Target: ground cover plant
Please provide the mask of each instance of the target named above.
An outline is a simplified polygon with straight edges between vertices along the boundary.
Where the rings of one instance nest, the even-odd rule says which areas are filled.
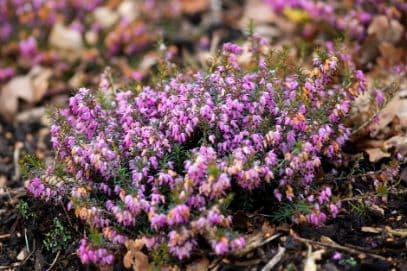
[[[221,255],[244,248],[246,239],[233,229],[229,204],[233,203],[233,197],[263,189],[276,205],[282,202],[303,203],[304,208],[290,218],[296,222],[307,222],[319,227],[340,212],[341,203],[332,192],[332,187],[322,181],[323,170],[322,162],[332,168],[342,163],[342,147],[352,131],[343,124],[352,102],[366,88],[363,74],[336,56],[321,52],[315,56],[310,70],[293,65],[284,65],[285,54],[272,52],[263,38],[252,36],[251,61],[242,66],[238,61],[244,50],[236,44],[226,43],[208,72],[198,72],[192,75],[177,73],[163,73],[156,85],[143,87],[140,91],[112,91],[106,78],[105,86],[96,91],[82,88],[69,101],[69,107],[57,110],[51,129],[51,141],[56,152],[57,166],[50,166],[43,175],[35,176],[26,186],[31,195],[46,201],[63,201],[71,211],[86,224],[86,231],[77,250],[83,264],[112,265],[118,248],[133,239],[140,239],[153,254],[160,250],[169,253],[160,260],[166,262],[166,257],[184,260],[205,243],[211,247],[215,254]],[[388,173],[387,183],[397,175],[397,168]],[[50,183],[48,179],[56,175],[57,179]]]
[[[353,55],[353,60],[357,65],[362,66],[366,69],[372,69],[375,61],[379,62],[379,68],[391,68],[395,71],[405,71],[406,59],[404,50],[407,40],[405,24],[406,24],[407,6],[405,2],[396,0],[386,1],[324,1],[302,0],[284,1],[264,0],[276,13],[284,15],[298,25],[300,29],[300,33],[306,41],[319,42],[323,41],[326,47],[332,49],[334,43],[346,44],[348,52]],[[397,51],[398,56],[394,56]]]
[[[273,270],[404,270],[406,266],[407,170],[405,166],[407,152],[406,37],[406,7],[403,1],[373,1],[165,0],[109,0],[83,1],[3,0],[0,8],[0,270]]]
[[[187,24],[191,29],[189,39],[199,47],[199,40],[204,34],[193,28],[185,18],[191,17],[209,8],[208,4],[198,6],[181,1],[103,0],[82,1],[70,0],[54,1],[6,0],[0,2],[0,41],[2,45],[0,51],[0,83],[13,88],[12,82],[21,82],[21,76],[33,85],[33,95],[21,93],[15,90],[3,91],[2,101],[8,98],[11,102],[2,104],[0,115],[7,120],[12,120],[17,110],[17,99],[22,99],[29,103],[37,103],[45,96],[49,96],[55,93],[68,92],[83,85],[96,86],[98,75],[109,65],[112,69],[112,73],[120,77],[123,84],[148,78],[150,69],[158,60],[153,50],[160,39],[175,41],[180,38],[176,35],[176,30]],[[173,51],[168,51],[168,57],[177,55],[175,46]],[[39,77],[40,83],[34,81],[33,77]],[[10,99],[14,94],[15,102]]]

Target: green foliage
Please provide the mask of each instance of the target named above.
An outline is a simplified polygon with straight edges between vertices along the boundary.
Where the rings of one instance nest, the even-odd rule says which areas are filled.
[[[39,171],[45,168],[45,166],[44,162],[34,155],[25,153],[20,157],[22,157],[19,161],[19,165],[21,172],[23,178],[26,178],[35,171]]]
[[[339,263],[342,265],[348,266],[353,268],[357,266],[356,265],[359,263],[352,257],[344,259],[342,259]]]
[[[356,203],[349,202],[350,210],[351,213],[354,214],[359,217],[364,217],[368,215],[369,213],[369,208],[366,204],[365,202],[361,201],[359,202],[354,202]]]
[[[89,239],[92,244],[96,246],[101,246],[103,243],[103,235],[99,232],[95,230],[91,230],[89,235]]]
[[[152,258],[152,262],[157,266],[163,266],[168,265],[171,261],[171,257],[169,253],[169,249],[167,245],[168,244],[162,243],[157,247],[153,249],[151,254]],[[158,269],[156,270],[160,270],[162,269]]]
[[[36,215],[35,213],[31,211],[27,202],[23,200],[20,200],[17,205],[17,209],[23,218],[24,219],[26,220],[30,218],[34,218]]]
[[[53,223],[53,229],[45,235],[45,237],[43,241],[43,243],[47,250],[52,252],[54,253],[58,251],[62,250],[67,247],[69,241],[72,239],[70,231],[64,227],[60,220],[58,218],[54,218]]]
[[[312,211],[312,207],[308,202],[302,201],[299,202],[293,203],[289,203],[281,204],[281,205],[271,216],[272,220],[280,222],[283,221],[287,221],[289,220],[296,215],[300,214],[305,215]]]

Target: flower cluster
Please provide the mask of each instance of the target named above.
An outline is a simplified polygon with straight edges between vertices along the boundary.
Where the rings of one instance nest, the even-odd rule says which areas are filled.
[[[198,72],[193,75],[181,74],[162,80],[154,86],[146,86],[138,93],[131,91],[109,91],[105,88],[98,92],[82,88],[70,99],[68,107],[57,111],[51,130],[52,144],[71,179],[64,183],[65,198],[77,217],[83,220],[93,234],[99,232],[103,241],[95,244],[85,236],[78,251],[83,263],[110,264],[112,260],[109,244],[121,245],[128,239],[145,238],[149,240],[148,250],[167,246],[169,253],[179,259],[185,259],[205,240],[219,256],[244,247],[246,241],[232,229],[232,218],[227,208],[234,195],[267,189],[276,202],[308,201],[313,207],[304,219],[316,226],[339,213],[340,206],[329,187],[316,182],[323,171],[322,162],[338,164],[342,161],[341,149],[351,132],[342,123],[350,108],[350,103],[365,87],[363,75],[335,56],[323,53],[315,57],[312,69],[299,72],[275,64],[280,62],[267,45],[266,41],[255,36],[253,42],[251,65],[241,65],[238,57],[244,52],[240,46],[229,43],[224,45],[223,50],[209,73]],[[35,178],[28,183],[28,190],[36,197],[41,197],[48,184],[45,179]]]
[[[350,37],[361,41],[367,37],[369,27],[376,16],[381,15],[386,17],[390,20],[390,24],[400,25],[402,18],[407,13],[407,5],[404,1],[396,0],[385,0],[375,1],[371,0],[361,1],[353,1],[349,3],[345,1],[295,0],[265,0],[276,12],[289,14],[292,12],[291,16],[306,21],[308,20],[325,23],[339,31],[345,31]],[[306,36],[312,33],[310,24],[305,24],[304,33]],[[406,40],[405,31],[404,31],[398,39]],[[306,12],[302,15],[295,13],[296,10]]]
[[[139,62],[131,58],[136,54],[154,46],[159,33],[163,31],[161,21],[166,20],[166,25],[177,25],[182,14],[181,1],[177,0],[156,1],[152,0],[121,0],[117,1],[99,0],[80,1],[76,0],[1,0],[0,5],[0,84],[18,75],[26,73],[35,66],[51,67],[54,71],[52,88],[68,88],[66,79],[76,73],[85,76],[79,76],[81,82],[73,85],[94,85],[93,77],[100,73],[105,66],[110,65],[119,74],[128,80],[134,79],[132,75],[139,69]],[[112,57],[127,56],[119,61],[112,61]]]

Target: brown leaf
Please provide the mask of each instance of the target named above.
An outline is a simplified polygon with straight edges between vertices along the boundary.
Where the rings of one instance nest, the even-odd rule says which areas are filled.
[[[379,120],[375,128],[372,132],[372,135],[377,134],[390,124],[397,116],[402,127],[407,127],[407,99],[401,97],[401,91],[399,94],[394,96],[386,105],[380,112],[378,116]]]
[[[137,240],[130,240],[126,241],[125,245],[127,249],[128,250],[123,259],[123,263],[126,268],[131,268],[135,271],[142,271],[147,270],[151,267],[150,266],[148,258],[145,254],[140,251],[144,245],[144,241],[140,239],[135,239]]]
[[[57,49],[61,57],[69,61],[73,61],[80,57],[82,53],[83,48],[83,44],[82,37],[80,32],[74,29],[67,27],[60,23],[56,23],[53,27],[50,34],[49,41],[50,46]]]
[[[386,152],[383,151],[382,148],[367,148],[369,149],[365,149],[365,151],[368,155],[369,157],[369,161],[373,163],[375,163],[381,160],[381,159],[390,157],[391,155],[390,153]]]
[[[404,28],[397,20],[391,19],[384,15],[379,15],[374,18],[368,29],[368,34],[373,35],[377,38],[379,42],[388,42],[393,44],[398,42],[402,37],[404,30]]]
[[[99,266],[99,271],[112,271],[114,270],[114,266],[112,265],[105,265],[103,266]]]
[[[308,245],[308,252],[307,257],[304,264],[304,271],[317,271],[318,269],[317,270],[316,260],[320,260],[325,252],[325,250],[323,249],[316,251],[312,252],[312,249],[310,245]]]
[[[245,31],[252,20],[254,24],[254,31],[261,34],[266,37],[274,37],[279,36],[283,33],[286,35],[294,32],[296,28],[295,24],[287,20],[280,16],[277,16],[272,10],[269,5],[262,0],[250,0],[252,1],[247,1],[244,7],[244,12],[241,19],[238,24],[240,29]]]
[[[103,7],[99,7],[94,10],[93,15],[95,22],[99,24],[102,28],[106,29],[112,26],[119,20],[119,16],[117,12],[114,11],[107,7],[101,6]]]
[[[27,75],[15,77],[4,86],[1,91],[0,96],[0,113],[6,120],[11,121],[14,117],[18,110],[18,100],[21,99],[25,101],[30,104],[36,103],[41,100],[47,89],[49,84],[49,79],[52,73],[51,70],[42,68],[38,66],[32,69]]]
[[[208,9],[209,5],[209,0],[180,0],[183,12],[189,14],[193,14],[197,13],[202,12]]]
[[[392,44],[387,42],[384,42],[379,45],[380,56],[381,55],[377,60],[378,64],[381,69],[390,68],[402,63],[406,60],[407,56],[407,51],[402,47],[396,47]]]
[[[407,136],[403,136],[399,135],[398,136],[394,136],[386,141],[385,141],[384,146],[387,150],[388,149],[394,148],[395,151],[400,153],[403,156],[407,154]]]
[[[118,14],[122,17],[126,18],[127,20],[132,21],[136,19],[139,15],[139,8],[138,3],[137,1],[129,0],[124,0],[126,1],[122,1],[117,9]]]
[[[193,262],[186,267],[186,271],[204,271],[208,270],[209,262],[209,260],[205,257]]]
[[[266,238],[273,236],[275,234],[276,230],[274,226],[272,227],[268,221],[267,221],[263,223],[262,227],[262,231],[265,238]]]

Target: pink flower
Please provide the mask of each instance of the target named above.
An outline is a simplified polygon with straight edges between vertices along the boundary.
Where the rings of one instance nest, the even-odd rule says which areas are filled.
[[[171,209],[167,217],[168,224],[171,226],[177,224],[186,223],[189,219],[190,214],[190,210],[189,207],[183,204],[179,205],[178,205]]]

